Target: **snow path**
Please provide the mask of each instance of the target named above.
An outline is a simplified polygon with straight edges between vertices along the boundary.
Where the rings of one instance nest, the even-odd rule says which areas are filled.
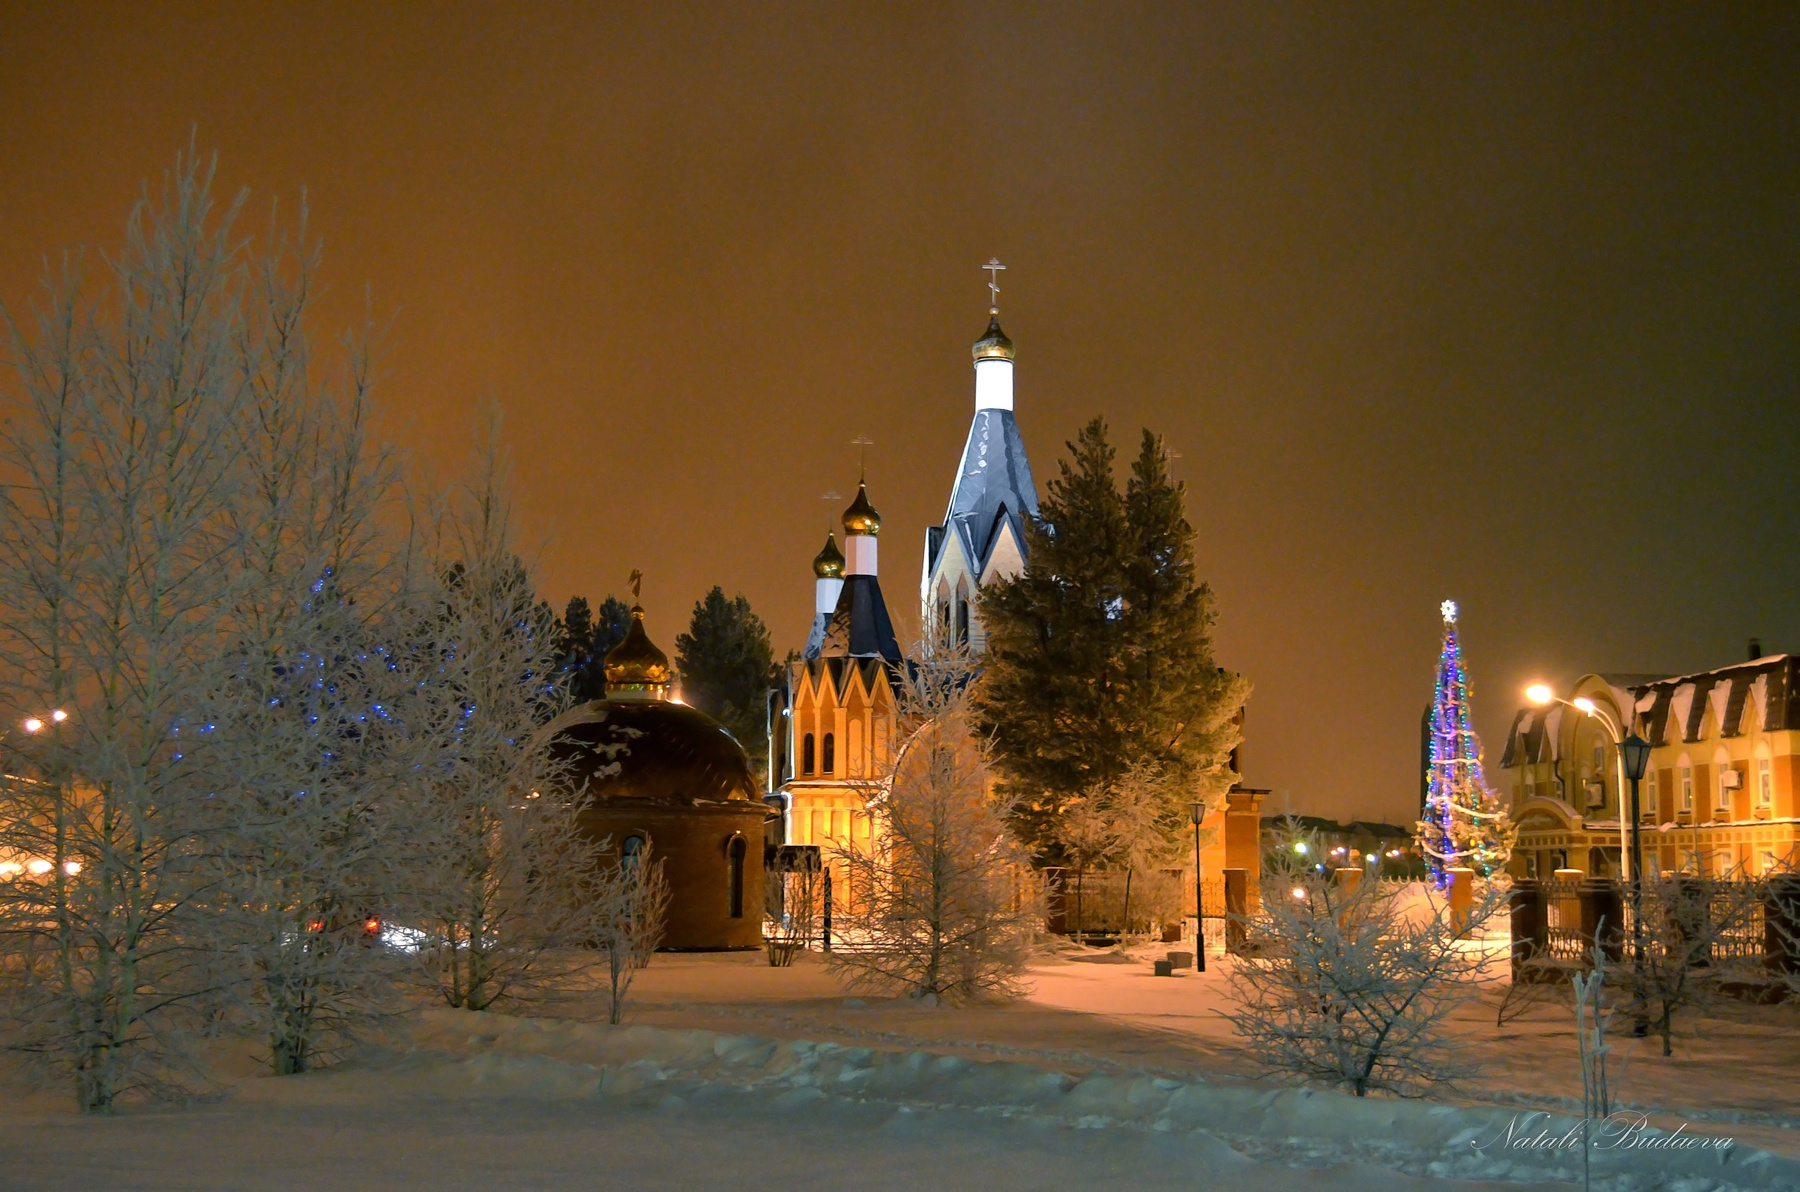
[[[1306,1171],[1245,1158],[1212,1140],[1140,1132],[1072,1130],[836,1101],[784,1105],[719,1091],[696,1090],[683,1097],[548,1102],[511,1096],[478,1101],[412,1100],[369,1105],[344,1098],[273,1098],[222,1109],[132,1115],[91,1123],[68,1117],[0,1120],[0,1151],[7,1159],[0,1187],[49,1192],[124,1189],[159,1192],[255,1189],[270,1192],[382,1192],[414,1188],[436,1192],[542,1192],[565,1189],[685,1190],[727,1188],[737,1192],[856,1189],[877,1192],[959,1189],[1004,1192],[1121,1187],[1166,1192],[1224,1184],[1237,1192],[1422,1192],[1439,1186],[1461,1192],[1516,1191],[1517,1184],[1443,1183],[1351,1164]]]
[[[244,1077],[217,1104],[82,1120],[43,1100],[11,1104],[0,1117],[0,1186],[41,1189],[426,1188],[441,1192],[521,1188],[969,1188],[989,1192],[1065,1187],[1194,1188],[1217,1180],[1246,1191],[1327,1189],[1403,1192],[1559,1186],[1579,1177],[1579,1153],[1478,1150],[1469,1144],[1504,1134],[1508,1112],[1389,1100],[1359,1100],[1337,1092],[1099,1073],[1079,1077],[1032,1064],[703,1031],[602,1025],[439,1010],[420,1015],[413,1048],[304,1078]],[[1800,1189],[1800,1163],[1737,1146],[1722,1153],[1619,1152],[1595,1156],[1595,1187],[1608,1192],[1726,1192],[1737,1189]]]

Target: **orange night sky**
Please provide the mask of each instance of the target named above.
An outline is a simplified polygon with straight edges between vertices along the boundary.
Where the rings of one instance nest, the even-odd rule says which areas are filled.
[[[1041,487],[1080,422],[1103,412],[1127,450],[1144,424],[1169,436],[1219,608],[1218,659],[1254,680],[1245,778],[1299,810],[1411,820],[1417,803],[1419,715],[1430,696],[1441,598],[1459,599],[1476,707],[1492,753],[1525,681],[1606,670],[1679,672],[1735,662],[1753,633],[1773,649],[1800,649],[1795,474],[1800,335],[1799,10],[1748,6],[1156,5],[0,5],[0,302],[24,304],[48,251],[117,243],[130,202],[196,129],[229,188],[251,186],[253,213],[306,187],[326,250],[325,327],[352,322],[366,288],[391,328],[383,394],[395,436],[446,468],[468,448],[476,399],[491,390],[506,407],[525,523],[548,599],[601,598],[641,566],[652,631],[666,648],[707,586],[747,593],[784,650],[804,640],[826,488],[854,491],[856,435],[868,434],[886,594],[898,620],[913,624],[924,529],[941,518],[973,405],[968,346],[986,324],[985,259],[1004,260],[1002,316],[1019,352],[1017,410]]]

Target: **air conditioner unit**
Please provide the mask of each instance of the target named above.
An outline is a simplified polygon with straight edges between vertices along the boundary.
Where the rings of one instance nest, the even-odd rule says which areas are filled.
[[[1719,780],[1721,788],[1731,790],[1741,789],[1743,776],[1740,771],[1733,769],[1727,769],[1721,772]]]

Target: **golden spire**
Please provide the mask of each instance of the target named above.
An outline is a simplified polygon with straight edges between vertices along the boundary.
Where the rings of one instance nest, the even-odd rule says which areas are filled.
[[[867,495],[866,482],[860,480],[857,497],[843,515],[842,522],[846,533],[850,535],[865,535],[874,536],[879,534],[881,523],[880,515],[870,502]]]
[[[660,698],[672,679],[668,657],[651,642],[643,624],[644,611],[641,605],[634,603],[631,609],[632,622],[625,637],[606,654],[604,661],[604,672],[609,697],[620,695]]]
[[[846,561],[835,541],[835,533],[829,530],[825,546],[813,561],[815,576],[819,578],[843,578]]]

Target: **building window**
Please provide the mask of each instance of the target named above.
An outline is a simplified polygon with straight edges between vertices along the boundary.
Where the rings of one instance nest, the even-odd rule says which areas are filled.
[[[1759,807],[1766,809],[1772,806],[1772,773],[1771,760],[1767,758],[1761,758],[1757,760],[1758,776],[1757,795]]]
[[[959,597],[957,604],[957,644],[968,645],[970,632],[970,617],[969,602],[965,599]]]
[[[802,772],[806,775],[812,775],[815,771],[815,739],[813,734],[809,733],[804,735],[802,754]]]
[[[1720,766],[1719,771],[1717,793],[1717,805],[1720,810],[1729,810],[1731,803],[1731,778],[1737,772],[1727,767]]]
[[[826,733],[823,737],[822,760],[822,774],[833,774],[835,762],[834,734]]]
[[[1693,776],[1691,766],[1680,766],[1681,811],[1692,813],[1694,804],[1693,795]]]
[[[629,870],[635,867],[638,863],[645,846],[645,838],[641,835],[633,834],[625,837],[621,844],[621,867]]]
[[[1655,823],[1660,813],[1658,776],[1656,770],[1650,770],[1647,776],[1647,801],[1643,809],[1645,821]]]
[[[729,881],[729,913],[731,918],[740,919],[744,917],[744,871],[747,848],[746,840],[741,835],[732,837],[728,847]]]

